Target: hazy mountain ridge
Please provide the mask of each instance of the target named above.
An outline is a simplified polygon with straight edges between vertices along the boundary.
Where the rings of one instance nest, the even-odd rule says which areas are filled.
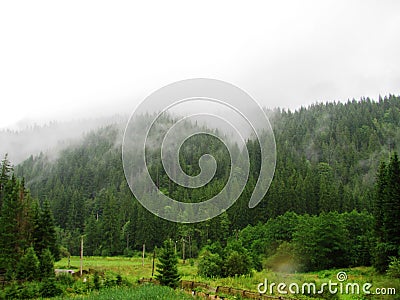
[[[0,130],[0,154],[3,156],[8,153],[9,160],[15,165],[19,164],[32,155],[39,155],[42,151],[49,157],[55,158],[61,149],[63,149],[73,144],[79,144],[85,134],[93,130],[97,130],[99,127],[106,126],[110,124],[121,124],[123,127],[128,118],[127,116],[117,115],[109,117],[80,119],[66,122],[58,122],[54,121],[44,125],[24,125],[18,129],[6,129]]]
[[[389,157],[389,151],[400,150],[400,97],[390,96],[376,102],[366,99],[344,103],[334,103],[318,104],[295,111],[277,110],[271,117],[277,145],[277,165],[274,179],[264,200],[254,209],[248,210],[248,201],[257,176],[260,163],[256,144],[249,140],[248,145],[252,167],[248,185],[238,201],[227,211],[227,215],[189,227],[198,246],[204,245],[208,239],[219,240],[221,236],[226,236],[226,220],[229,224],[229,233],[259,221],[263,222],[289,211],[314,215],[326,211],[371,210],[376,171],[380,161]],[[145,241],[150,248],[159,244],[173,232],[178,232],[181,227],[153,216],[134,199],[127,185],[122,168],[120,140],[123,131],[114,124],[87,134],[82,142],[62,150],[57,158],[52,160],[44,155],[33,157],[17,166],[17,175],[24,176],[33,196],[50,200],[57,223],[72,239],[96,225],[103,231],[115,230],[115,234],[101,240],[88,241],[90,251],[94,251],[115,254],[122,253],[123,249],[119,235],[121,228],[129,222],[128,230],[132,248],[138,247]],[[176,199],[206,199],[217,192],[223,186],[226,164],[222,164],[221,176],[214,183],[200,193],[172,185],[162,168],[158,159],[150,167],[150,172],[161,190]],[[183,155],[183,168],[195,174],[198,167],[196,140],[192,140],[188,153]],[[93,219],[100,221],[92,225]],[[71,252],[77,250],[71,246]]]

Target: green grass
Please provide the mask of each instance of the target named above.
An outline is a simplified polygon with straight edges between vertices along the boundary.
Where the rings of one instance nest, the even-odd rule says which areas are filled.
[[[118,300],[122,299],[145,300],[157,300],[155,299],[164,300],[193,300],[193,297],[190,295],[180,291],[176,291],[170,288],[163,286],[159,286],[146,284],[138,287],[122,288],[117,288],[103,289],[99,291],[93,292],[88,295],[82,296],[77,296],[69,299],[95,300],[111,300],[109,299]],[[52,298],[55,300],[62,299],[68,299],[64,297],[60,297],[56,298]]]
[[[283,282],[287,284],[294,282],[300,286],[304,283],[315,282],[318,288],[322,283],[330,281],[337,282],[336,275],[339,271],[345,271],[349,277],[346,282],[357,282],[361,286],[366,282],[372,283],[374,288],[379,287],[392,287],[396,288],[396,296],[372,296],[365,298],[360,296],[340,295],[336,299],[346,300],[365,299],[400,299],[400,279],[395,279],[382,275],[376,273],[372,267],[361,267],[336,270],[326,270],[317,272],[288,274],[273,272],[269,270],[264,270],[260,272],[255,272],[250,276],[242,276],[231,278],[204,278],[197,275],[197,269],[196,262],[192,267],[187,260],[185,264],[180,261],[178,267],[182,279],[206,283],[213,287],[224,286],[253,291],[257,291],[257,285],[262,282],[267,278],[269,282],[274,282],[278,283]],[[126,258],[124,257],[84,257],[84,269],[94,269],[114,274],[121,274],[123,278],[135,284],[139,278],[151,278],[152,261],[152,257],[150,256],[145,258],[144,266],[142,266],[142,261],[141,257]],[[71,264],[77,271],[80,264],[79,257],[71,257]],[[63,259],[56,263],[56,268],[67,268],[67,259]],[[301,299],[307,299],[306,296]],[[307,298],[311,300],[316,298]]]

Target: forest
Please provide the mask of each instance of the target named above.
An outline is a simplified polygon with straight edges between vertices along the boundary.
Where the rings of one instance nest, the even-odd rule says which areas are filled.
[[[145,246],[147,251],[162,247],[165,240],[171,240],[179,256],[187,259],[199,257],[198,274],[208,277],[221,277],[249,274],[253,270],[267,268],[282,272],[314,271],[340,267],[373,266],[380,272],[386,272],[390,266],[399,269],[400,245],[400,166],[398,154],[400,150],[400,96],[389,95],[374,101],[368,98],[345,102],[320,103],[292,111],[283,109],[267,110],[276,139],[277,161],[274,179],[262,202],[254,208],[248,209],[248,202],[260,170],[260,142],[249,139],[246,143],[250,158],[250,173],[246,187],[236,203],[220,216],[210,220],[194,224],[182,224],[166,221],[147,211],[133,196],[127,184],[123,171],[121,157],[122,124],[116,123],[88,132],[82,141],[63,149],[56,155],[42,154],[30,157],[12,169],[6,157],[1,164],[0,193],[0,246],[1,250],[0,269],[10,272],[14,265],[22,264],[24,255],[37,255],[38,259],[46,255],[57,261],[62,255],[79,255],[81,237],[84,236],[85,256],[132,256]],[[230,169],[230,163],[223,144],[207,135],[191,137],[182,147],[179,158],[183,170],[191,176],[199,173],[198,158],[206,152],[214,156],[219,166],[212,181],[200,189],[189,189],[177,185],[168,178],[157,155],[160,149],[150,149],[153,158],[149,163],[149,172],[160,191],[181,202],[204,201],[219,192],[226,182]],[[10,236],[17,233],[18,238],[10,242]],[[17,271],[9,276],[22,276]],[[240,157],[242,150],[238,148],[236,155]]]

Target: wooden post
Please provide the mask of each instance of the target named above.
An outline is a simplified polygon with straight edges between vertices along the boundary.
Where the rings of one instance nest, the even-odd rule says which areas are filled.
[[[84,275],[83,274],[83,236],[82,234],[81,239],[80,255],[80,276]]]
[[[142,259],[142,267],[144,267],[145,252],[145,244],[143,244],[143,248]]]
[[[192,256],[192,248],[191,239],[191,235],[188,236],[189,240],[189,257],[191,260]]]
[[[155,260],[156,252],[155,247],[153,253],[152,269],[152,275],[151,275],[153,278],[154,274]]]
[[[185,264],[185,242],[183,237],[182,239],[182,252],[183,264]]]

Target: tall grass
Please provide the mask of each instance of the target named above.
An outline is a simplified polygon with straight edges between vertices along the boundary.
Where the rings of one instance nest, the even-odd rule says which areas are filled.
[[[104,289],[97,292],[93,292],[89,295],[83,296],[77,296],[69,299],[95,300],[124,300],[128,299],[133,300],[193,300],[193,297],[190,295],[180,291],[176,291],[168,287],[148,284],[137,287],[123,288],[116,288]],[[59,297],[57,298],[52,298],[55,300],[68,299],[64,297]]]

